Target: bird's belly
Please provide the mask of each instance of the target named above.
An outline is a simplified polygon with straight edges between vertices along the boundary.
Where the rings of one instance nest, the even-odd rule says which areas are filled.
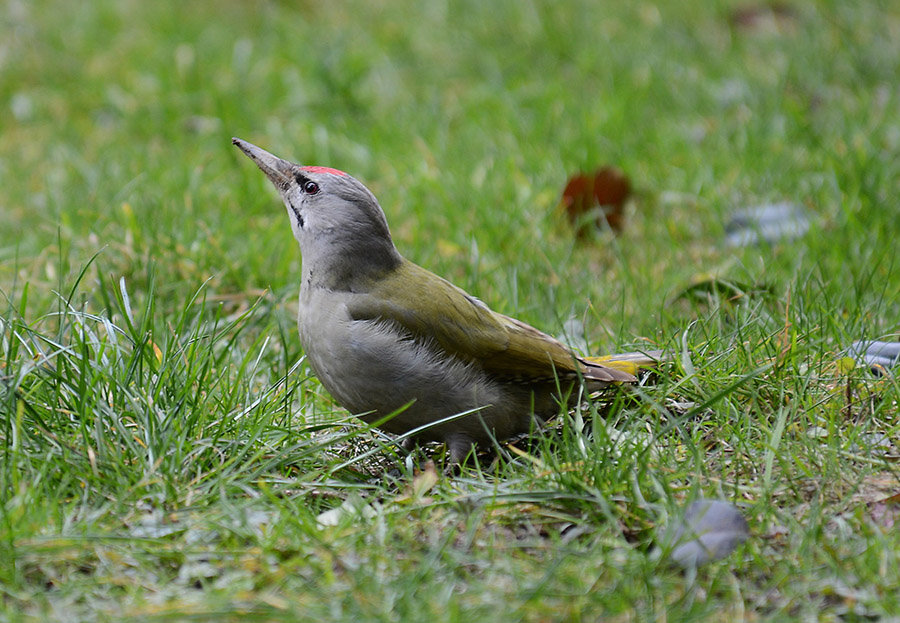
[[[380,427],[389,432],[402,433],[450,416],[474,410],[473,416],[455,420],[424,434],[426,438],[442,439],[449,432],[463,432],[477,439],[486,438],[487,430],[501,438],[528,429],[531,419],[527,404],[513,395],[504,385],[493,382],[477,366],[451,358],[432,343],[414,338],[388,321],[349,320],[331,323],[329,340],[305,339],[315,327],[301,325],[301,336],[310,363],[323,385],[343,407],[369,422],[399,412]]]

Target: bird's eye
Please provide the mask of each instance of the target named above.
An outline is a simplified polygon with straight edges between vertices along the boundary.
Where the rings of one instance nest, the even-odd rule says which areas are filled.
[[[303,185],[304,192],[310,195],[314,195],[318,193],[320,189],[319,188],[318,184],[312,181],[306,181]]]

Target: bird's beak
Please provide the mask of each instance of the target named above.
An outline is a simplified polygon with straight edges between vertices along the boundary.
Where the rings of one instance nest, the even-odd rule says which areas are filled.
[[[233,138],[232,142],[253,160],[279,190],[285,190],[289,187],[293,180],[292,172],[295,165],[285,160],[281,159],[266,151],[250,143],[237,138]]]

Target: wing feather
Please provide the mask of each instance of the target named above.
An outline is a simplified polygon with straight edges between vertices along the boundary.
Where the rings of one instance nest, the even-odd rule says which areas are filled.
[[[486,372],[501,378],[513,378],[524,382],[582,375],[586,379],[604,382],[627,382],[636,380],[631,374],[580,358],[558,340],[520,321],[492,311],[484,303],[442,278],[404,259],[400,267],[383,278],[371,292],[355,294],[348,305],[353,320],[383,320],[396,323],[416,337],[433,341],[451,356],[478,363]]]

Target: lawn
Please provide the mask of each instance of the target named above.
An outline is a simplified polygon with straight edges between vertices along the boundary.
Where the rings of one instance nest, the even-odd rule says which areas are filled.
[[[0,620],[70,621],[257,620],[498,621],[876,620],[900,616],[899,383],[844,357],[855,339],[900,341],[900,208],[900,9],[892,2],[465,2],[113,1],[9,0],[0,14]],[[482,453],[459,472],[442,472],[443,449],[433,445],[408,456],[389,437],[353,418],[330,398],[305,363],[295,324],[301,257],[276,191],[231,143],[236,135],[291,161],[342,168],[364,182],[382,202],[400,252],[481,298],[493,308],[558,336],[577,325],[591,354],[661,347],[671,358],[637,388],[618,390],[557,418],[545,433]],[[659,549],[661,535],[699,497],[728,500],[748,519],[750,538],[722,560],[685,571]],[[601,227],[578,240],[557,206],[569,175],[606,165],[620,167],[635,187],[620,234]],[[728,224],[736,211],[786,201],[809,215],[809,232],[744,246],[727,243]]]

